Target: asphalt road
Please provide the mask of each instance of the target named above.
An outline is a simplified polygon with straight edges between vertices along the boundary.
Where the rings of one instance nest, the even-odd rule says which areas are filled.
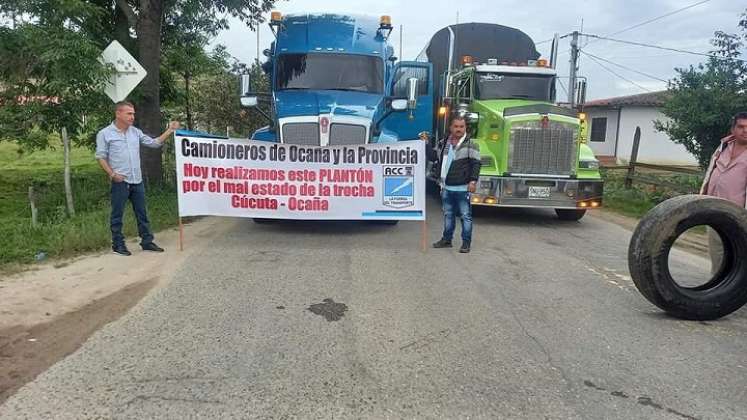
[[[0,418],[179,418],[331,418],[734,419],[747,417],[747,309],[715,322],[689,322],[668,318],[641,297],[628,277],[626,257],[630,231],[591,216],[578,223],[559,222],[549,211],[490,211],[477,214],[472,254],[462,255],[453,250],[419,250],[421,226],[415,222],[389,226],[355,223],[276,223],[258,226],[249,220],[225,220],[234,226],[226,236],[202,238],[206,245],[188,259],[168,286],[150,295],[124,317],[100,330],[78,351],[52,367],[0,407]],[[708,261],[679,251],[671,262],[676,271],[693,277],[708,270]],[[429,201],[429,241],[437,240],[442,225],[436,200]]]

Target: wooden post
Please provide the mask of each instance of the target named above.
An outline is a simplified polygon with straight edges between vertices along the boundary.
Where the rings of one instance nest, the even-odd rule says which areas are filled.
[[[183,218],[179,217],[179,250],[182,251],[183,251],[183,226],[182,219]]]
[[[28,191],[28,196],[30,204],[31,212],[32,224],[33,228],[38,226],[38,212],[35,201],[35,195],[34,191],[33,186],[29,186]]]
[[[632,186],[633,180],[635,173],[635,166],[637,162],[637,155],[638,155],[640,139],[641,135],[641,131],[640,127],[636,127],[633,142],[633,146],[630,157],[629,166],[624,185],[626,189],[630,189]]]
[[[70,142],[66,128],[62,127],[62,135],[64,155],[64,185],[66,197],[66,202],[68,214],[70,216],[74,216],[75,212],[74,207],[73,196],[71,184],[70,152]]]
[[[422,228],[421,237],[421,244],[422,250],[425,254],[427,251],[427,221],[424,219],[421,224]]]

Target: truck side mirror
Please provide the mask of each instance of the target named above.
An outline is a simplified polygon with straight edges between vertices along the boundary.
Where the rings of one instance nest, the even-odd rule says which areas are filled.
[[[391,109],[395,111],[403,111],[407,109],[408,107],[408,100],[404,99],[393,99],[391,103]]]
[[[417,107],[418,87],[418,83],[419,83],[418,79],[413,77],[407,79],[407,109],[412,110]]]
[[[241,106],[247,108],[252,107],[256,107],[258,102],[257,96],[252,93],[251,76],[248,74],[242,74],[240,77],[240,102]]]
[[[255,96],[242,96],[240,99],[240,105],[245,108],[256,107],[258,103],[258,98]]]

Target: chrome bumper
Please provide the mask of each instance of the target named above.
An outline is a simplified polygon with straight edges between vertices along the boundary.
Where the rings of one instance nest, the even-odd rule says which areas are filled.
[[[476,193],[472,194],[472,205],[479,205],[513,207],[529,207],[563,209],[598,208],[602,206],[603,188],[603,180],[582,180],[563,178],[532,178],[510,177],[492,177],[480,176]]]

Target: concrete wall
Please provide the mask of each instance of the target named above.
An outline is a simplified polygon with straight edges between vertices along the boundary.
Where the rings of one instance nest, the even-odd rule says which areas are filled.
[[[618,160],[625,163],[629,161],[633,143],[633,137],[637,126],[641,127],[641,138],[638,155],[638,162],[668,165],[698,165],[697,159],[687,151],[683,145],[675,143],[664,133],[656,131],[654,127],[654,120],[667,121],[666,117],[655,107],[623,107],[621,114],[621,125],[617,153]]]
[[[600,117],[607,117],[607,128],[604,142],[592,142],[588,143],[597,156],[616,156],[619,163],[627,163],[630,158],[635,130],[638,125],[641,129],[641,139],[638,156],[639,162],[667,165],[697,165],[697,160],[682,145],[674,143],[666,134],[655,130],[654,125],[655,120],[667,121],[665,116],[656,108],[652,107],[632,106],[623,107],[619,115],[621,123],[616,145],[618,110],[610,108],[590,108],[585,111],[590,125],[589,130],[589,138],[593,127],[593,118]]]

